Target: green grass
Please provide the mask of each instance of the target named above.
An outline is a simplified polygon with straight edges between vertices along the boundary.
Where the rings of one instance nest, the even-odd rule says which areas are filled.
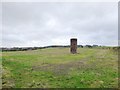
[[[69,48],[49,48],[47,49],[42,49],[30,51],[23,51],[7,52],[3,52],[2,55],[3,74],[2,79],[2,87],[5,88],[11,87],[16,88],[117,88],[118,86],[118,54],[112,51],[113,50],[103,49],[96,49],[82,48],[78,48],[78,53],[76,54],[70,54],[69,52]]]

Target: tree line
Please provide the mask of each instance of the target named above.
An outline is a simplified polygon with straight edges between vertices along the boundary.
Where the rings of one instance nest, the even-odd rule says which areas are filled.
[[[58,48],[65,47],[70,47],[70,45],[51,45],[51,46],[37,47],[14,47],[10,48],[4,47],[0,48],[0,51],[22,51],[35,50],[39,49],[52,48],[56,48],[60,47]],[[117,50],[115,49],[120,49],[120,47],[110,47],[106,46],[92,45],[77,45],[78,48],[97,48],[108,49],[112,49]]]

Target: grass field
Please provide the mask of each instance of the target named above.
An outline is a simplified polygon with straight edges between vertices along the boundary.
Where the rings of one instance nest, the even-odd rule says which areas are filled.
[[[78,48],[78,53],[76,54],[70,54],[69,52],[69,48],[49,48],[45,49],[41,49],[29,51],[23,51],[7,52],[3,52],[2,55],[3,74],[2,79],[2,87],[5,88],[11,87],[16,88],[117,88],[118,86],[118,55],[117,53],[107,49],[96,49],[82,48]]]

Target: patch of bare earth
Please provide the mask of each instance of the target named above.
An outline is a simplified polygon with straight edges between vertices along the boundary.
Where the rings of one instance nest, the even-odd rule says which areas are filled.
[[[52,72],[57,75],[64,75],[68,74],[69,71],[74,68],[79,69],[80,69],[86,65],[85,61],[87,60],[79,60],[81,61],[71,62],[63,64],[44,64],[40,66],[34,66],[33,65],[32,70],[39,71],[48,71]]]

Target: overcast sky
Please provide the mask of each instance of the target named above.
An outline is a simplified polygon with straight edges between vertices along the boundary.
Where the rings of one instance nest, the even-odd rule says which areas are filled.
[[[77,38],[78,40],[78,44],[83,45],[89,44],[91,45],[95,44],[100,45],[107,45],[111,46],[114,45],[118,45],[118,9],[117,2],[115,3],[108,3],[102,2],[104,3],[94,2],[88,2],[83,3],[79,2],[80,3],[72,2],[56,2],[58,3],[52,2],[10,2],[6,2],[2,3],[2,45],[3,47],[26,46],[37,46],[58,45],[69,45],[70,43],[70,38]]]

